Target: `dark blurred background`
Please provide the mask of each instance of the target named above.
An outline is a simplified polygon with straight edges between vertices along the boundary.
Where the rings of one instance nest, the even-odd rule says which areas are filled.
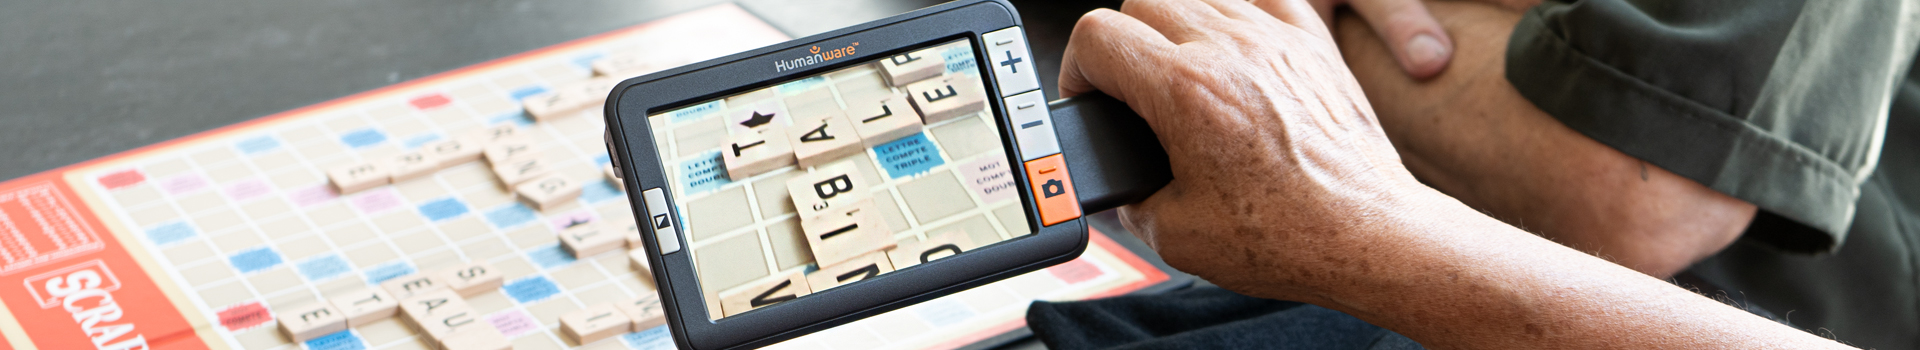
[[[0,9],[0,180],[15,178],[255,118],[725,2],[697,0],[319,0],[302,1],[182,0],[157,1],[80,0],[76,1],[2,1]],[[819,1],[743,0],[735,3],[796,38],[934,5],[944,1],[823,0]],[[1095,7],[1118,7],[1118,1],[1013,1],[1022,15],[1048,98],[1058,98],[1055,84],[1061,51],[1076,18]]]

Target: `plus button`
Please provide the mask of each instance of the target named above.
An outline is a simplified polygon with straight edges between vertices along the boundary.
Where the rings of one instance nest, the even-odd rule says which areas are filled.
[[[1013,57],[1010,50],[1006,51],[1009,58],[999,63],[998,65],[1007,66],[1011,69],[1011,73],[1018,73],[1016,64],[1022,63],[1023,61],[1020,57]]]

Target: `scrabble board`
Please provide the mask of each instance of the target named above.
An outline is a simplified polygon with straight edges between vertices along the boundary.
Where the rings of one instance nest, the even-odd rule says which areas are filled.
[[[456,349],[673,348],[662,321],[631,310],[655,294],[648,271],[634,265],[630,242],[568,241],[566,235],[591,228],[620,234],[633,220],[624,191],[608,180],[599,107],[579,108],[575,96],[621,78],[780,42],[789,37],[733,5],[720,5],[278,114],[115,155],[0,183],[0,315],[0,349]],[[1067,263],[782,343],[779,348],[958,348],[1021,327],[1028,301],[1078,299],[1127,293],[1168,278],[1097,231],[1084,256]],[[538,149],[536,158],[430,152],[456,140],[476,147],[508,144],[481,136],[496,130],[513,130],[515,143]],[[509,176],[507,164],[530,159],[541,161],[539,173]],[[380,167],[379,177],[343,170],[365,165]]]

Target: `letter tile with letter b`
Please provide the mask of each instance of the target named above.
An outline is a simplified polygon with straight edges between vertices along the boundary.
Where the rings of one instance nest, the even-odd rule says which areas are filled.
[[[853,204],[870,197],[871,188],[868,181],[861,174],[854,163],[848,162],[822,168],[810,173],[795,176],[786,182],[787,191],[795,208],[803,220],[818,216],[829,209]]]

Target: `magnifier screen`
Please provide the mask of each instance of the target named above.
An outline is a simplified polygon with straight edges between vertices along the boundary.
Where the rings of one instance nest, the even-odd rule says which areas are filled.
[[[754,88],[742,93],[648,116],[652,135],[667,175],[710,316],[732,316],[848,284],[878,278],[909,267],[1032,233],[990,105],[982,71],[968,38],[928,46],[817,75]],[[830,64],[859,51],[857,42],[843,47],[818,47],[809,55],[778,62],[776,71]]]

